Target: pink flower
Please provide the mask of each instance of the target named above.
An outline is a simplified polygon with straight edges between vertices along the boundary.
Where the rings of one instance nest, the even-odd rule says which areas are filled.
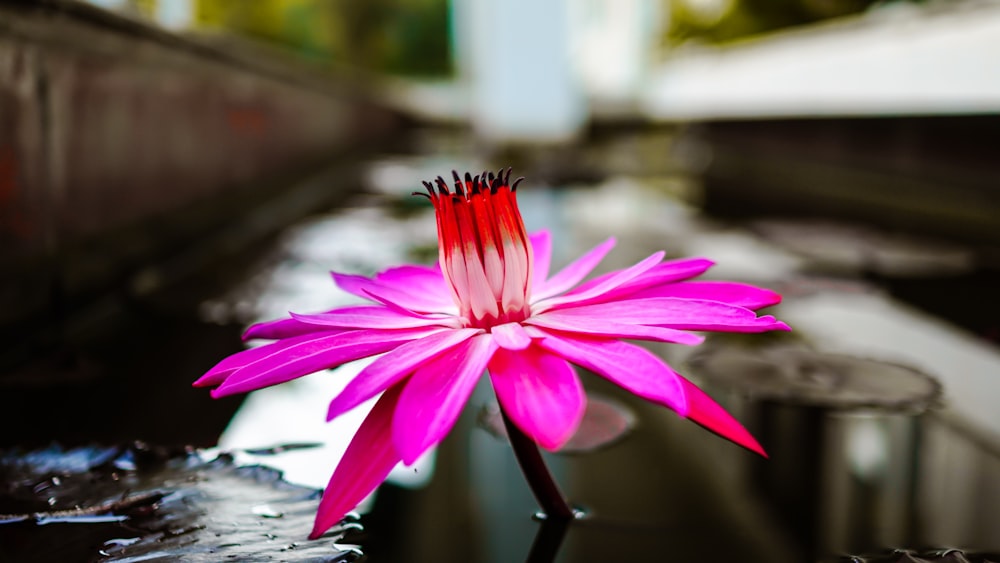
[[[213,398],[259,389],[362,358],[382,354],[350,381],[329,406],[328,421],[381,394],[333,474],[320,505],[311,538],[318,537],[375,489],[399,461],[410,464],[449,433],[480,376],[487,371],[502,409],[522,432],[546,449],[556,450],[572,436],[585,412],[586,396],[573,364],[595,372],[640,397],[672,409],[728,439],[763,455],[764,451],[754,438],[713,400],[646,349],[622,340],[633,339],[696,345],[704,339],[693,331],[757,332],[788,329],[786,324],[753,311],[780,302],[778,293],[733,282],[685,281],[704,273],[713,263],[703,257],[664,261],[664,252],[657,252],[633,266],[582,281],[614,246],[614,239],[605,241],[550,277],[551,240],[548,232],[526,234],[508,172],[456,179],[453,192],[441,178],[425,187],[436,212],[440,258],[436,267],[408,265],[386,270],[371,278],[333,272],[334,282],[344,290],[374,303],[254,325],[244,337],[276,340],[225,358],[194,384],[214,387]]]

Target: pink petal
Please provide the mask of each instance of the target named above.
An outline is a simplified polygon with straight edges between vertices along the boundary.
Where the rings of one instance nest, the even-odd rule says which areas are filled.
[[[611,291],[604,293],[597,298],[577,302],[581,304],[621,299],[641,290],[657,286],[671,284],[700,275],[714,265],[713,261],[703,258],[685,258],[676,260],[665,261],[657,264],[632,280]],[[588,281],[567,293],[574,295],[588,291],[595,286],[604,282],[622,270],[618,270],[603,275]]]
[[[689,408],[688,418],[709,430],[737,444],[768,458],[765,451],[752,435],[734,418],[702,390],[682,376],[678,376],[683,384]]]
[[[304,323],[292,318],[287,318],[254,324],[247,329],[242,336],[242,340],[263,339],[277,340],[309,334],[325,335],[334,332],[342,332],[343,330],[330,327],[325,327]]]
[[[377,274],[374,279],[383,285],[391,287],[408,288],[412,293],[425,294],[429,297],[441,296],[440,302],[448,306],[452,302],[449,291],[439,266],[405,265],[388,269]]]
[[[401,460],[393,446],[391,438],[391,423],[400,396],[401,386],[397,385],[388,389],[377,402],[360,427],[345,452],[325,489],[309,539],[317,539],[327,530],[339,522],[348,511],[352,510],[384,481],[392,469]]]
[[[482,334],[482,329],[445,329],[420,339],[399,346],[387,354],[377,359],[365,368],[346,385],[342,392],[331,401],[326,420],[331,420],[337,416],[354,408],[411,374],[417,369],[440,354],[478,334]]]
[[[443,293],[421,293],[405,284],[405,276],[401,275],[392,276],[392,281],[388,283],[381,281],[367,278],[363,276],[331,272],[335,282],[342,290],[365,299],[372,299],[372,294],[377,295],[400,308],[418,313],[453,312],[455,308],[447,291]],[[447,304],[444,297],[448,298]]]
[[[500,405],[517,426],[540,445],[549,450],[555,450],[565,444],[577,429],[585,411],[586,400],[582,385],[572,366],[563,359],[547,352],[536,346],[531,346],[525,350],[516,352],[500,349],[496,351],[489,365],[490,376]]]
[[[552,247],[552,240],[551,233],[547,230],[541,230],[528,236],[533,252],[532,277],[532,295],[544,284],[548,276],[551,263]]]
[[[615,318],[599,314],[589,315],[584,314],[568,315],[563,313],[574,309],[551,311],[530,317],[524,321],[525,324],[574,333],[588,334],[593,336],[647,340],[675,343],[687,345],[698,345],[704,341],[704,337],[677,329],[643,325],[639,324],[630,324],[626,318],[623,323],[609,320]]]
[[[302,335],[267,344],[246,349],[229,356],[218,363],[192,384],[196,387],[204,387],[217,386],[234,372],[248,365],[293,346],[306,342],[330,336],[332,333],[320,331],[314,334]]]
[[[609,239],[592,249],[564,268],[550,279],[546,280],[535,280],[532,292],[532,301],[537,301],[558,295],[572,288],[590,273],[614,246],[616,241],[613,237]]]
[[[506,349],[515,351],[527,348],[531,344],[531,339],[522,326],[518,323],[508,323],[495,326],[490,329],[497,344]]]
[[[655,266],[663,259],[664,252],[660,251],[651,255],[633,266],[615,272],[610,276],[605,277],[601,282],[590,286],[587,290],[548,299],[544,301],[535,303],[532,308],[533,312],[537,313],[551,309],[568,307],[583,303],[592,299],[600,299],[604,297],[611,291],[643,274]]]
[[[362,298],[369,299],[366,290],[371,287],[382,285],[367,277],[361,275],[341,273],[334,271],[330,272],[335,284],[342,290]]]
[[[678,298],[646,298],[594,304],[557,310],[561,319],[579,319],[579,322],[586,322],[591,319],[614,319],[620,323],[638,324],[671,328],[683,330],[695,330],[737,332],[761,332],[771,330],[789,330],[786,325],[770,316],[760,316],[748,309],[715,301]],[[540,319],[546,315],[537,315]]]
[[[272,353],[240,368],[231,374],[211,395],[215,398],[254,390],[278,384],[325,369],[335,367],[347,362],[385,352],[394,348],[405,342],[448,331],[447,329],[416,329],[412,330],[356,330],[297,342],[290,346],[276,347]]]
[[[657,285],[629,294],[627,299],[635,299],[657,297],[671,297],[717,301],[753,310],[778,304],[782,299],[781,295],[771,290],[737,282],[717,281],[686,281],[686,282]]]
[[[616,340],[581,338],[551,333],[537,342],[541,347],[567,360],[595,372],[636,395],[674,410],[682,416],[689,412],[682,378],[661,360],[644,348]]]
[[[441,441],[453,426],[497,347],[491,335],[483,334],[472,338],[454,347],[417,369],[407,381],[400,397],[392,427],[393,439],[396,449],[405,464],[410,465],[431,446]]]
[[[458,318],[447,316],[432,317],[413,314],[403,314],[399,311],[380,306],[359,306],[334,310],[326,313],[314,314],[301,314],[291,313],[292,318],[307,324],[340,328],[365,328],[398,329],[432,326],[440,326],[454,328],[460,328]]]

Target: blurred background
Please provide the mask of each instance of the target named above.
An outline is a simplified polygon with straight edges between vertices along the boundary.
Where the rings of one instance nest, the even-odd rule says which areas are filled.
[[[555,534],[529,517],[535,508],[506,444],[481,427],[493,401],[490,388],[480,388],[452,436],[415,468],[401,468],[365,507],[354,541],[371,561],[868,561],[985,559],[1000,541],[1000,153],[1000,3],[989,0],[140,0],[0,0],[0,447],[4,464],[21,464],[37,448],[144,443],[244,451],[293,443],[311,445],[257,462],[280,468],[292,482],[320,489],[364,412],[335,425],[322,424],[324,406],[340,385],[322,374],[249,396],[216,401],[188,385],[221,358],[244,347],[238,336],[249,323],[348,303],[329,281],[328,269],[366,274],[403,262],[432,262],[436,255],[432,212],[409,193],[437,175],[510,166],[527,178],[519,197],[528,229],[552,229],[559,263],[613,234],[620,242],[602,270],[624,266],[658,249],[716,260],[709,277],[746,281],[779,290],[786,300],[772,311],[795,328],[789,336],[715,337],[698,350],[655,349],[733,411],[772,454],[764,461],[588,377],[588,390],[623,409],[632,434],[606,448],[547,458],[569,495],[593,516]],[[0,517],[14,506],[85,506],[103,499],[50,495],[51,488],[8,477]],[[126,544],[93,548],[125,532],[101,527],[57,555],[65,560],[139,560]],[[0,524],[0,557],[30,559]],[[60,533],[52,526],[17,530],[21,534]]]

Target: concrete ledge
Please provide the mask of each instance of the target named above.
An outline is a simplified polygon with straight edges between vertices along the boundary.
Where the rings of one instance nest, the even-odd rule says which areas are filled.
[[[812,117],[984,114],[1000,112],[1000,81],[995,54],[1000,47],[1000,3],[995,0],[975,0],[917,5],[901,4],[879,8],[863,15],[774,34],[725,47],[683,50],[657,68],[643,92],[642,108],[654,119],[665,120]]]
[[[179,36],[69,0],[30,2],[0,0],[0,260],[4,271],[0,287],[0,326],[30,317],[83,294],[115,283],[169,249],[191,244],[213,227],[238,220],[236,201],[255,201],[250,193],[276,181],[285,181],[326,159],[372,141],[394,129],[395,119],[390,112],[367,103],[367,92],[351,77],[322,73],[281,57],[219,48],[209,43]]]

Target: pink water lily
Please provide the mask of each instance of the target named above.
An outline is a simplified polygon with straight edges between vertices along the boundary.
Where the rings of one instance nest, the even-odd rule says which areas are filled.
[[[214,398],[255,390],[380,353],[329,404],[328,421],[380,395],[335,470],[322,499],[310,538],[317,538],[374,490],[398,462],[409,464],[444,438],[457,420],[477,381],[487,371],[501,409],[514,426],[543,448],[556,451],[571,438],[585,413],[586,397],[574,365],[588,369],[641,397],[669,408],[749,450],[765,454],[755,439],[711,398],[646,349],[623,340],[641,340],[696,345],[704,339],[696,331],[755,332],[789,329],[771,316],[759,316],[753,311],[780,302],[778,293],[734,282],[689,281],[713,266],[703,257],[668,260],[659,251],[634,265],[583,281],[614,246],[614,238],[602,243],[550,277],[551,239],[547,231],[527,235],[516,202],[516,182],[509,184],[510,171],[461,179],[456,173],[453,191],[442,178],[425,186],[437,217],[439,260],[436,266],[407,265],[386,270],[370,278],[333,272],[334,282],[342,289],[373,303],[313,314],[300,314],[250,327],[244,337],[276,340],[225,358],[194,384],[213,387]]]

